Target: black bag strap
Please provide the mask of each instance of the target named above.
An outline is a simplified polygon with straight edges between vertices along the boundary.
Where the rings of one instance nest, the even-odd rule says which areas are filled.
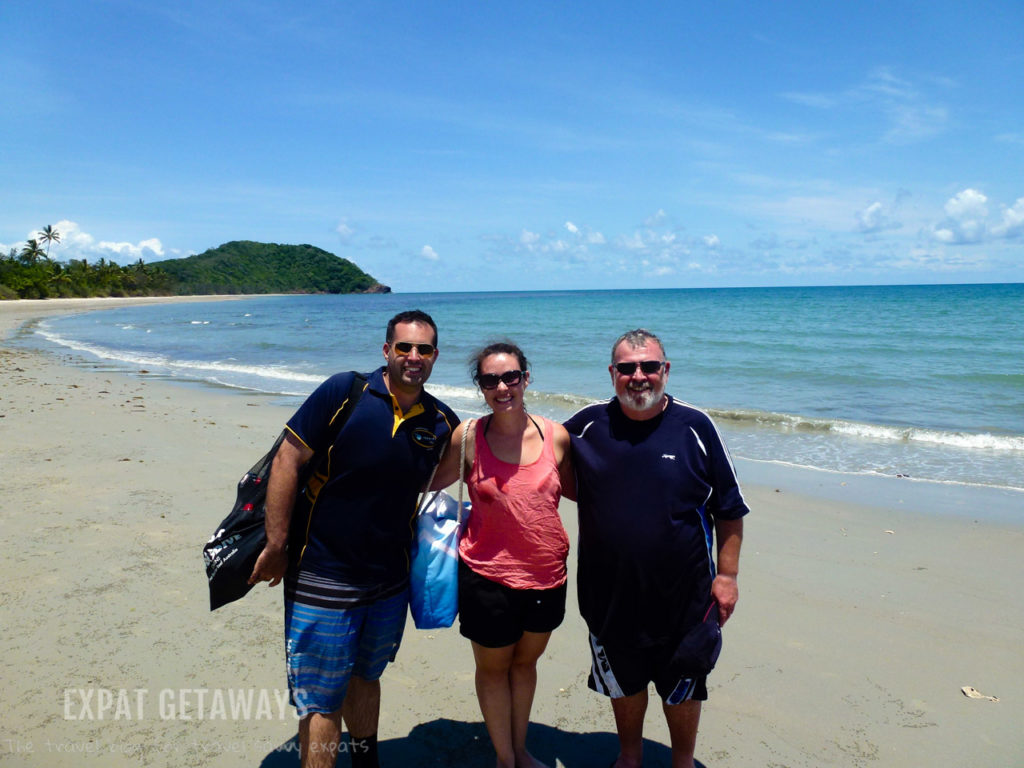
[[[329,450],[352,414],[367,385],[367,378],[358,372],[353,372],[353,381],[348,396],[338,417],[331,423],[325,449],[312,457],[301,475],[298,488],[300,493],[304,490],[309,478],[325,469]]]
[[[324,476],[328,468],[328,460],[330,449],[352,414],[367,385],[367,377],[353,371],[354,378],[347,398],[340,413],[330,425],[326,447],[314,455],[300,471],[297,487],[297,493],[289,526],[289,556],[294,564],[301,560],[300,550],[305,547],[297,547],[298,542],[305,538],[305,531],[311,518],[313,502],[307,492],[307,487],[314,475]],[[330,478],[324,477],[324,483]]]

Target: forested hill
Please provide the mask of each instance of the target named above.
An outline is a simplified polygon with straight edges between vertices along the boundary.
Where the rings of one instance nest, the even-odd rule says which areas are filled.
[[[246,241],[233,241],[190,257],[151,263],[171,277],[174,292],[180,295],[203,294],[316,293],[389,293],[390,288],[381,284],[350,261],[310,245],[287,245]]]

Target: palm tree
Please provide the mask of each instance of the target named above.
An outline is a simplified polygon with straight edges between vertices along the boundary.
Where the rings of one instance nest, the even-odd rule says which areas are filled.
[[[45,258],[46,254],[40,247],[36,239],[30,239],[23,248],[20,255],[22,262],[28,264],[35,264],[41,256]]]
[[[38,232],[39,240],[46,243],[46,258],[48,259],[50,243],[55,242],[59,243],[61,239],[60,233],[50,225],[46,225],[42,230]]]

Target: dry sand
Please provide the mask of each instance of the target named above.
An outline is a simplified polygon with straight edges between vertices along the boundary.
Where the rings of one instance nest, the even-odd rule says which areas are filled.
[[[239,602],[209,613],[200,547],[230,506],[237,477],[268,448],[289,413],[266,398],[181,386],[147,376],[118,374],[8,344],[22,322],[39,315],[116,305],[122,300],[0,302],[0,536],[4,552],[0,584],[3,714],[0,724],[0,764],[15,766],[296,766],[294,715],[286,703],[279,588],[259,587]],[[895,479],[874,481],[760,465],[743,465],[756,482],[744,484],[753,511],[747,522],[738,611],[725,629],[725,650],[712,679],[697,746],[703,766],[827,766],[1024,765],[1024,600],[1020,588],[1024,571],[1024,494],[936,486]],[[493,765],[473,690],[471,653],[456,630],[417,632],[410,623],[400,655],[384,676],[380,735],[385,766]],[[541,662],[530,742],[537,757],[568,768],[608,765],[616,749],[608,703],[587,689],[585,632],[571,591],[568,615]],[[668,766],[667,734],[659,707],[652,705],[647,724],[647,766]],[[970,699],[960,691],[965,685],[1000,700]],[[574,539],[575,507],[564,504],[565,521]],[[240,698],[252,697],[250,711],[232,710]]]

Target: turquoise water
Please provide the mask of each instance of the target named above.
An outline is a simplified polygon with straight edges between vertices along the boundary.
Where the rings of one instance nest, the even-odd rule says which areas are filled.
[[[440,355],[428,388],[464,415],[480,413],[482,402],[470,383],[465,360],[484,341],[509,338],[524,347],[533,368],[530,409],[555,418],[564,418],[584,404],[612,394],[608,368],[611,343],[623,331],[643,325],[662,337],[671,366],[669,392],[713,413],[735,456],[846,472],[904,475],[919,479],[1024,489],[1024,284],[996,285],[418,294],[268,297],[226,302],[126,307],[46,319],[31,327],[22,341],[71,350],[84,361],[181,380],[269,394],[272,402],[292,407],[324,377],[340,369],[369,369],[380,364],[385,321],[397,311],[413,307],[427,310],[438,322]]]

